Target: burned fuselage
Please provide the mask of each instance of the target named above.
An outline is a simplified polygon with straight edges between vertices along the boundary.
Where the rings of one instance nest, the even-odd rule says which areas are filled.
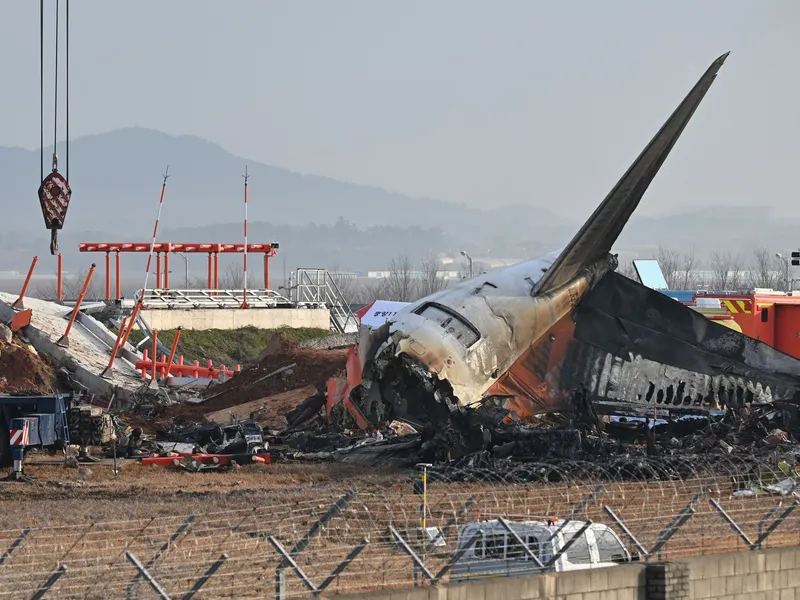
[[[598,356],[613,363],[614,357],[632,361],[633,367],[625,367],[625,378],[642,375],[643,380],[627,385],[625,393],[612,392],[615,401],[646,404],[649,387],[668,384],[663,365],[682,361],[694,342],[697,360],[672,372],[678,380],[692,372],[691,393],[706,397],[711,389],[723,389],[719,375],[735,375],[771,399],[778,388],[782,397],[793,397],[800,370],[800,361],[782,367],[782,376],[767,382],[769,370],[757,362],[768,353],[771,361],[781,363],[764,348],[750,348],[748,358],[734,349],[745,346],[744,336],[672,336],[668,323],[665,332],[637,330],[632,319],[627,347],[593,338],[582,345],[574,343],[578,333],[623,322],[619,319],[582,310],[582,301],[611,276],[617,261],[609,252],[645,192],[713,82],[727,55],[715,60],[564,250],[472,278],[425,298],[398,312],[392,321],[359,344],[360,379],[348,390],[344,402],[361,427],[378,426],[399,418],[421,427],[439,427],[450,415],[492,400],[498,408],[523,418],[539,410],[560,406],[574,387],[598,396],[601,379],[611,379],[613,368],[604,377]],[[681,319],[681,314],[679,304],[667,317]],[[630,351],[643,349],[653,354],[644,358]],[[631,309],[649,315],[645,304]],[[658,344],[668,344],[673,351],[657,350]],[[575,354],[588,344],[592,350]]]
[[[366,362],[357,407],[368,422],[375,426],[390,417],[404,419],[419,426],[430,422],[431,410],[446,412],[483,402],[485,391],[538,339],[565,315],[574,309],[578,302],[593,285],[616,266],[616,260],[610,256],[587,268],[569,284],[544,294],[534,295],[536,284],[552,265],[560,253],[554,252],[542,258],[523,262],[470,279],[409,305],[397,313],[371,359]]]

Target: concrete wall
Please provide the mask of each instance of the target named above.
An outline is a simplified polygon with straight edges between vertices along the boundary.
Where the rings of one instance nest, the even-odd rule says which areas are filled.
[[[704,599],[711,598],[726,598],[732,600],[789,600],[800,599],[800,548],[788,548],[764,551],[699,557],[690,560],[689,580],[690,598]]]
[[[696,557],[659,563],[637,563],[608,568],[518,577],[496,578],[472,583],[443,586],[430,586],[405,590],[379,591],[362,594],[335,596],[336,600],[480,600],[500,599],[507,600],[692,600],[717,599],[740,600],[800,600],[800,548],[784,548],[758,552],[746,552]]]
[[[645,563],[608,568],[580,570],[567,573],[553,573],[520,577],[504,577],[438,587],[431,586],[401,591],[397,590],[335,596],[336,600],[439,600],[639,600],[646,599]]]
[[[227,329],[235,329],[250,326],[266,329],[273,329],[281,327],[330,329],[330,313],[328,309],[255,308],[245,309],[228,308],[226,309],[150,309],[142,312],[144,319],[152,329],[163,330],[172,330],[179,326],[186,330]]]

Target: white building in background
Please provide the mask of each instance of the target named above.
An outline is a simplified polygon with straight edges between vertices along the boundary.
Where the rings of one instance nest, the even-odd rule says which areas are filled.
[[[370,279],[383,279],[388,278],[392,275],[390,270],[382,270],[378,271],[368,271],[366,276]],[[438,276],[446,280],[460,279],[461,275],[460,271],[447,270],[449,271],[442,270],[437,273]],[[409,278],[414,279],[422,279],[426,278],[428,274],[424,271],[408,271]]]

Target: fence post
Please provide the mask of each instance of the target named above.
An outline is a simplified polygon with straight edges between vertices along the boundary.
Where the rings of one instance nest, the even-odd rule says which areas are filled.
[[[571,517],[573,519],[588,506],[591,502],[595,500],[598,494],[606,492],[605,484],[598,484],[595,489],[588,493],[574,508],[572,512]]]
[[[757,530],[757,539],[760,539],[763,531],[763,527],[767,520],[773,516],[782,506],[782,502],[779,503],[769,510],[759,522]],[[761,550],[762,548],[761,544],[759,543],[758,549]]]
[[[276,569],[275,582],[275,586],[276,600],[285,600],[287,592],[286,587],[286,580],[285,569],[280,567]]]
[[[172,543],[191,526],[196,516],[192,513],[177,530],[171,535],[169,539],[156,553],[147,563],[146,567],[151,567],[169,548]],[[142,572],[143,566],[136,575],[132,578],[127,587],[127,597],[132,598],[134,588],[139,579],[146,571]],[[130,556],[135,560],[135,557],[131,554]],[[129,554],[126,550],[126,555]],[[136,560],[135,567],[138,560]],[[153,519],[149,522],[152,523]]]
[[[369,538],[364,538],[361,543],[352,550],[347,556],[322,583],[318,588],[318,590],[314,595],[318,595],[329,585],[334,581],[336,577],[344,571],[347,566],[352,563],[355,559],[366,547],[370,542]]]
[[[441,579],[453,566],[477,541],[484,533],[482,529],[479,529],[452,557],[450,561],[442,567],[435,577],[433,581],[434,584],[440,581]],[[527,546],[526,544],[525,547],[526,551],[533,556]],[[536,560],[541,565],[537,557]]]
[[[755,543],[756,546],[760,548],[764,540],[800,505],[799,501],[795,500],[782,514],[778,516],[768,528],[762,533],[759,536]]]
[[[340,512],[352,499],[356,495],[356,491],[351,489],[336,502],[309,530],[309,531],[292,549],[289,553],[292,557],[303,551],[313,537],[317,535],[323,526]]]
[[[126,550],[125,555],[127,559],[138,571],[138,575],[144,578],[156,593],[163,600],[170,600],[170,598],[148,571],[132,553]]]
[[[293,557],[301,553],[307,546],[312,538],[318,534],[323,526],[334,517],[350,502],[357,492],[353,489],[351,489],[334,503],[328,511],[316,522],[311,527],[305,536],[298,541],[290,551],[284,555],[284,557],[276,568],[276,597],[281,599],[285,597],[285,576],[284,570],[287,564],[290,564],[286,557]]]
[[[424,574],[429,581],[433,582],[435,579],[434,575],[430,572],[422,561],[413,550],[391,524],[389,527],[389,531],[394,538],[399,547],[412,559],[414,565],[418,568],[420,572]]]
[[[224,563],[228,558],[228,554],[224,552],[201,577],[197,581],[191,590],[181,598],[184,600],[191,600],[194,596],[216,572]]]
[[[317,589],[302,569],[292,557],[291,554],[286,551],[277,539],[270,535],[268,539],[273,546],[283,557],[283,562],[289,564],[304,584],[313,592],[317,591]],[[285,582],[282,581],[283,586],[280,586],[285,594]],[[278,589],[277,580],[276,582],[276,592]]]
[[[544,566],[548,568],[552,567],[561,555],[567,552],[567,551],[585,532],[592,524],[592,520],[587,520],[584,524],[561,548],[558,552],[554,554],[548,562]]]
[[[62,563],[58,568],[42,586],[40,586],[31,598],[31,600],[39,600],[45,596],[45,595],[67,570],[67,565]]]
[[[11,555],[20,545],[25,538],[30,533],[31,529],[26,527],[4,553],[0,558],[0,566],[2,566],[5,562]]]
[[[604,510],[617,525],[624,534],[626,535],[630,542],[634,544],[641,555],[645,560],[648,556],[648,553],[643,546],[620,518],[614,513],[610,507],[604,506]]]
[[[522,540],[522,539],[512,527],[508,521],[502,517],[498,517],[498,521],[519,546],[522,547],[525,552],[540,568],[544,568],[544,565],[536,554],[532,552],[526,542]],[[469,547],[473,542],[469,542],[466,547]],[[475,537],[477,540],[477,533]]]
[[[696,511],[690,505],[681,512],[676,520],[672,522],[659,533],[656,544],[650,550],[649,555],[653,555],[663,547],[672,536],[687,522],[693,517]]]
[[[729,524],[734,532],[745,542],[750,550],[754,550],[755,545],[738,525],[732,517],[731,518],[718,502],[713,498],[708,501]],[[759,535],[761,532],[761,525],[764,521],[763,518],[759,525]]]

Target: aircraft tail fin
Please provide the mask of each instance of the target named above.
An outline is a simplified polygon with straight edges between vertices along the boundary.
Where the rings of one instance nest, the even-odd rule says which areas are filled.
[[[712,84],[729,53],[726,53],[714,61],[646,147],[625,173],[537,284],[535,295],[549,292],[569,282],[586,267],[607,256],[630,217]]]

